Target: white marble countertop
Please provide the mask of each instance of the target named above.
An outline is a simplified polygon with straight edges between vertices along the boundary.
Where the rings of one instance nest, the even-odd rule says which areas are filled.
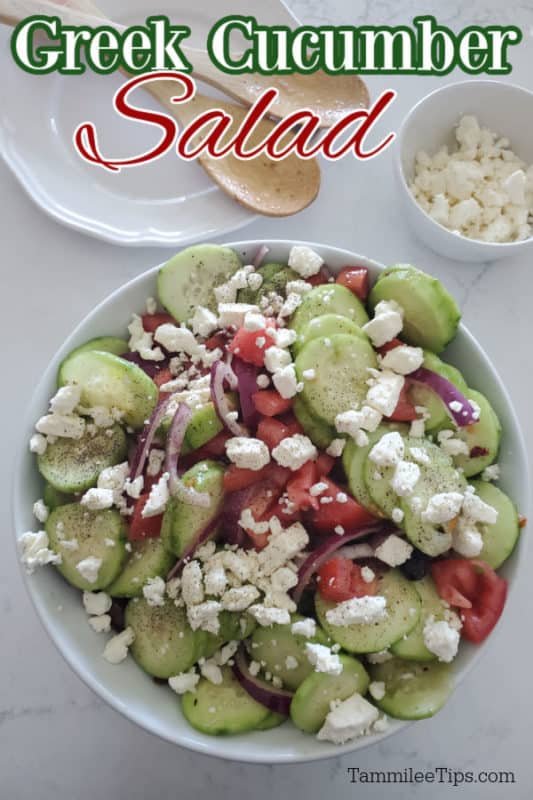
[[[531,590],[523,578],[488,653],[436,718],[415,725],[382,744],[350,757],[294,767],[249,766],[222,762],[187,752],[154,738],[122,718],[91,693],[68,668],[43,631],[23,588],[11,543],[10,484],[19,419],[37,377],[63,339],[96,302],[143,269],[166,258],[166,250],[120,249],[79,235],[55,224],[34,206],[5,167],[0,164],[0,235],[3,257],[3,337],[4,377],[2,397],[3,440],[1,526],[8,544],[0,564],[0,607],[2,618],[0,677],[0,797],[10,800],[91,800],[96,797],[130,800],[218,796],[222,800],[251,793],[256,800],[274,797],[313,800],[329,796],[341,799],[424,796],[438,799],[455,796],[450,784],[374,786],[350,784],[348,768],[400,770],[410,766],[418,770],[446,767],[456,770],[515,770],[517,783],[508,787],[473,784],[461,790],[461,796],[527,798],[533,789],[533,760],[530,753],[531,669],[533,650],[525,609],[531,607]],[[391,157],[389,153],[364,165],[346,160],[324,168],[324,185],[318,202],[295,219],[258,221],[235,237],[309,238],[346,247],[386,262],[411,261],[441,277],[462,305],[465,323],[484,344],[511,393],[528,442],[533,442],[530,412],[531,371],[524,363],[531,332],[532,269],[528,258],[469,266],[440,259],[416,242],[400,217],[392,186]],[[533,0],[510,4],[507,0],[427,0],[424,4],[411,0],[292,0],[290,4],[303,21],[322,23],[408,23],[417,12],[434,13],[441,22],[458,28],[470,23],[517,23],[524,31],[524,42],[513,54],[514,72],[508,79],[533,89]],[[442,82],[437,79],[405,77],[399,80],[370,79],[372,93],[392,83],[400,93],[390,117],[396,126],[416,99]]]

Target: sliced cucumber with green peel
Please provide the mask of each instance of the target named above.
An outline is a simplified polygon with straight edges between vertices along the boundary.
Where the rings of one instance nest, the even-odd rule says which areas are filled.
[[[212,402],[208,402],[205,406],[194,410],[186,431],[185,440],[191,451],[196,449],[202,446],[223,430],[223,424],[220,420]],[[231,404],[232,410],[235,404]]]
[[[480,417],[477,423],[459,429],[457,436],[465,441],[469,449],[470,455],[459,455],[454,458],[455,465],[462,468],[466,477],[476,475],[496,460],[499,449],[502,429],[498,417],[486,397],[477,391],[470,390],[466,393],[467,399],[472,400],[480,407]]]
[[[274,712],[270,712],[268,716],[261,722],[257,725],[255,729],[261,731],[269,730],[273,728],[278,727],[286,721],[287,721],[287,717],[281,714]]]
[[[250,614],[246,613],[232,612],[225,610],[219,613],[219,619],[220,629],[217,635],[207,632],[206,637],[203,655],[205,658],[209,658],[226,643],[233,640],[240,641],[244,640],[251,636],[257,626],[257,622]]]
[[[412,382],[408,390],[408,397],[411,403],[416,406],[425,406],[430,416],[425,422],[425,427],[428,432],[436,431],[441,429],[454,427],[454,423],[444,403],[437,393],[426,385],[420,383]],[[459,370],[443,361],[433,352],[426,350],[424,354],[424,367],[440,375],[448,380],[463,394],[467,392],[468,388]]]
[[[296,357],[295,366],[298,380],[305,382],[301,396],[310,412],[331,425],[335,424],[336,416],[348,408],[354,408],[365,400],[368,389],[368,369],[377,367],[376,355],[370,344],[362,338],[344,334],[340,334],[327,338],[316,338],[309,342]],[[315,381],[305,381],[302,374],[309,369],[315,370]]]
[[[369,302],[372,309],[382,300],[395,300],[404,310],[404,322],[401,337],[410,344],[428,349],[437,353],[441,352],[456,334],[461,315],[457,304],[439,280],[434,278],[410,265],[405,264],[385,271],[380,275],[369,296]]]
[[[61,363],[58,372],[58,384],[61,385],[60,380],[61,371],[71,358],[75,357],[80,353],[93,351],[108,352],[120,356],[128,352],[128,343],[125,339],[109,336],[93,338],[70,352]]]
[[[343,333],[348,335],[361,336],[366,339],[366,335],[357,324],[347,317],[336,314],[324,314],[309,321],[301,330],[293,346],[293,352],[296,354],[301,351],[306,344],[313,339],[317,338],[330,337],[334,335]]]
[[[177,607],[171,599],[166,599],[164,606],[150,606],[143,596],[129,601],[125,613],[125,624],[133,629],[135,636],[130,652],[133,658],[144,671],[155,677],[166,679],[189,670],[203,653],[205,634],[202,630],[193,631],[187,622],[185,609]]]
[[[123,421],[135,429],[141,428],[150,416],[157,402],[159,389],[140,367],[111,353],[96,351],[86,351],[73,356],[66,360],[59,371],[58,385],[74,384],[81,387],[81,405],[88,407],[102,406],[110,410],[116,408],[121,412]]]
[[[453,492],[464,493],[466,482],[463,475],[458,472],[451,458],[444,453],[437,445],[425,439],[407,437],[405,441],[406,459],[411,460],[409,454],[412,447],[423,449],[429,460],[429,464],[419,464],[420,476],[412,496],[397,499],[404,514],[402,526],[410,542],[425,554],[434,557],[446,552],[451,546],[451,535],[432,524],[423,520],[422,515],[434,494]]]
[[[385,683],[385,696],[380,700],[375,702],[380,709],[392,717],[407,720],[416,720],[434,716],[443,706],[452,692],[452,671],[450,665],[442,662],[418,663],[395,658],[382,664],[372,666],[370,669],[372,681]]]
[[[242,687],[229,667],[223,668],[223,682],[219,685],[215,685],[203,678],[199,682],[194,693],[185,693],[182,698],[182,711],[185,717],[194,728],[204,733],[212,735],[237,734],[257,729],[271,714],[268,708],[254,700]]]
[[[197,307],[201,305],[216,313],[217,307],[214,289],[227,281],[243,265],[235,251],[229,248],[213,244],[201,244],[184,249],[162,267],[158,276],[158,291],[160,302],[178,322],[188,322]]]
[[[500,489],[487,481],[473,481],[472,483],[478,496],[485,502],[497,510],[498,518],[495,524],[484,524],[479,526],[482,532],[483,540],[483,548],[479,558],[487,563],[494,569],[498,569],[513,552],[519,538],[520,532],[519,518],[514,502]]]
[[[257,271],[261,276],[263,280],[261,286],[257,289],[245,288],[238,291],[237,302],[258,305],[262,299],[272,293],[280,296],[285,297],[286,293],[286,286],[288,282],[300,279],[299,275],[287,265],[280,263],[270,262],[261,266]]]
[[[420,597],[422,605],[419,621],[413,630],[397,642],[390,646],[391,652],[395,655],[406,660],[423,661],[433,661],[437,657],[425,647],[423,632],[427,619],[432,615],[436,621],[445,619],[446,609],[431,577],[427,576],[422,579],[413,583]]]
[[[308,641],[326,645],[329,639],[321,629],[317,628],[316,635],[309,639],[304,639],[295,635],[291,632],[291,624],[303,619],[300,615],[292,615],[290,625],[273,625],[267,628],[263,627],[256,628],[251,638],[251,645],[250,654],[254,661],[260,662],[265,670],[280,678],[283,683],[283,687],[290,690],[295,690],[314,669],[305,653],[305,646]],[[294,660],[298,663],[294,669],[287,666],[287,658],[290,664]]]
[[[50,548],[61,556],[61,563],[57,565],[57,569],[69,583],[81,590],[94,591],[105,589],[119,574],[127,558],[126,543],[127,528],[123,517],[115,510],[107,510],[95,512],[89,511],[76,502],[56,508],[50,514],[45,525],[50,544]],[[83,577],[77,568],[80,563],[90,557],[100,560],[96,581],[92,582]]]
[[[355,658],[345,655],[339,656],[343,668],[340,675],[331,675],[324,673],[311,672],[297,689],[291,701],[290,714],[292,720],[296,727],[307,733],[316,733],[322,726],[333,701],[344,701],[356,693],[363,695],[368,691],[369,677],[363,665]]]
[[[174,497],[167,505],[164,515],[161,533],[161,538],[167,550],[180,557],[184,554],[195,539],[208,523],[220,510],[224,496],[223,483],[224,467],[217,462],[205,460],[198,463],[182,475],[182,480],[185,485],[193,488],[200,493],[209,493],[212,502],[207,508],[190,504]]]
[[[390,519],[393,511],[398,505],[398,496],[391,486],[390,482],[394,475],[394,467],[378,468],[375,463],[367,457],[363,469],[364,478],[371,501],[379,510],[380,514]]]
[[[159,538],[157,539],[147,539],[131,543],[132,549],[121,573],[107,589],[107,593],[114,597],[122,597],[129,598],[141,595],[143,586],[149,578],[160,577],[165,577],[175,562],[175,556],[167,551]]]
[[[296,418],[302,427],[305,433],[317,447],[324,450],[331,444],[332,440],[338,436],[334,428],[322,420],[311,414],[304,401],[298,394],[294,399],[292,410]]]
[[[368,321],[368,315],[362,302],[347,288],[338,284],[323,284],[312,289],[304,295],[301,305],[297,309],[291,319],[290,327],[301,334],[305,328],[314,318],[327,314],[333,314],[346,317],[360,327]]]
[[[69,494],[82,492],[96,484],[99,474],[104,468],[118,464],[126,459],[128,450],[126,435],[118,424],[109,429],[99,429],[94,435],[87,432],[79,439],[58,438],[53,444],[49,444],[45,452],[37,458],[39,471],[51,487],[61,493]]]
[[[46,483],[43,492],[43,500],[50,512],[60,506],[68,504],[74,501],[73,497],[54,488],[50,483]]]
[[[333,625],[327,621],[326,614],[328,610],[335,608],[336,604],[325,600],[317,592],[315,600],[316,612],[321,625],[331,638],[350,653],[369,653],[384,650],[410,632],[418,622],[421,606],[420,598],[415,588],[398,570],[390,570],[380,576],[376,594],[385,596],[387,603],[387,616],[381,620],[370,624],[356,623],[345,626]]]

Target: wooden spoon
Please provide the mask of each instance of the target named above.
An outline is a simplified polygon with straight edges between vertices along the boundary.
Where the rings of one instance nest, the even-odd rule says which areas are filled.
[[[230,154],[221,159],[215,159],[203,154],[197,160],[215,183],[232,198],[253,212],[267,216],[279,217],[292,215],[306,208],[317,196],[320,186],[320,169],[316,159],[303,160],[292,154],[283,160],[275,162],[263,154],[245,162]],[[29,15],[58,15],[58,5],[62,5],[60,17],[66,24],[95,26],[102,23],[102,18],[94,14],[95,6],[85,0],[75,0],[77,8],[67,1],[51,3],[46,0],[0,0],[0,20],[13,26]],[[201,113],[216,107],[222,109],[233,117],[233,123],[224,137],[226,141],[232,137],[247,115],[247,108],[197,94],[194,99],[179,107],[171,101],[175,93],[170,81],[152,81],[143,87],[153,95],[182,127],[186,126]],[[256,127],[248,142],[250,148],[255,147],[273,131],[274,124],[264,119]],[[81,5],[94,13],[88,15],[78,10]],[[106,24],[114,25],[119,31],[122,27],[106,19]],[[195,143],[199,143],[206,133],[196,136]]]

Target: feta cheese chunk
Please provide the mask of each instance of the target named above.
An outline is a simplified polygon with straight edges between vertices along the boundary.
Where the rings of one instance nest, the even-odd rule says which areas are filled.
[[[432,614],[426,621],[423,631],[423,637],[426,648],[437,657],[439,661],[449,663],[454,659],[457,653],[460,639],[460,633],[445,620],[435,621],[435,617]]]
[[[18,545],[22,562],[28,574],[32,574],[37,566],[42,566],[48,564],[57,564],[61,563],[61,556],[50,550],[48,537],[45,531],[27,532],[22,534],[18,540]]]
[[[394,473],[390,483],[392,490],[400,497],[410,496],[413,492],[416,485],[420,477],[420,467],[415,463],[401,460],[396,466]]]
[[[191,320],[191,326],[194,333],[205,338],[209,337],[217,328],[217,318],[215,314],[207,308],[198,305]]]
[[[161,477],[157,483],[153,484],[147,501],[142,511],[141,518],[147,518],[159,515],[164,512],[166,506],[170,498],[168,485],[169,473],[165,472]]]
[[[403,458],[405,450],[404,440],[398,432],[394,431],[382,436],[369,452],[369,459],[379,467],[385,467],[396,466]]]
[[[317,458],[318,452],[316,448],[307,436],[300,434],[294,434],[293,436],[284,438],[272,451],[272,455],[277,463],[294,471],[300,469],[306,462]]]
[[[260,625],[266,627],[275,624],[285,625],[290,623],[290,615],[288,610],[265,606],[261,604],[249,606],[248,611],[256,620]]]
[[[445,492],[433,495],[421,515],[423,520],[432,524],[441,525],[452,520],[460,513],[464,497],[460,492]]]
[[[275,387],[281,396],[285,399],[290,399],[296,395],[298,391],[298,384],[294,366],[292,363],[276,371],[273,375],[272,380]]]
[[[178,695],[182,695],[188,692],[195,693],[197,684],[199,682],[200,678],[199,674],[195,672],[194,668],[193,668],[185,673],[181,673],[168,679],[168,683],[171,689]]]
[[[183,569],[181,578],[182,596],[185,603],[188,606],[202,603],[204,599],[204,592],[202,570],[199,561],[193,560],[186,564]]]
[[[108,509],[112,507],[114,500],[114,494],[111,489],[91,488],[85,492],[80,501],[80,504],[91,511],[98,511]]]
[[[42,499],[38,499],[33,505],[33,514],[38,521],[44,524],[48,518],[49,514],[48,508]]]
[[[62,387],[61,387],[50,401],[50,410],[53,414],[68,415],[73,413],[80,402],[81,394],[81,387],[74,385],[67,385]]]
[[[85,580],[89,583],[96,583],[99,571],[102,564],[102,559],[92,556],[90,556],[80,561],[76,566],[76,569]]]
[[[165,582],[160,576],[156,576],[147,579],[142,591],[143,591],[143,595],[149,606],[158,607],[164,606],[165,602],[165,591],[166,587]]]
[[[343,667],[339,657],[336,653],[333,653],[329,647],[316,643],[307,642],[305,645],[305,653],[309,661],[312,665],[316,672],[320,672],[332,675],[341,675]]]
[[[103,654],[104,659],[110,663],[115,665],[120,663],[127,658],[129,648],[134,641],[135,637],[134,631],[131,627],[127,627],[126,629],[109,640],[106,645]]]
[[[375,348],[379,348],[396,337],[401,331],[403,327],[403,309],[393,300],[386,300],[377,303],[374,313],[374,318],[362,326],[362,330],[369,336]]]
[[[465,493],[462,510],[464,515],[474,522],[489,524],[496,524],[498,517],[498,511],[485,502],[473,492],[475,491],[469,487]]]
[[[378,701],[382,700],[385,695],[385,683],[382,681],[372,681],[369,686],[369,693],[374,699]]]
[[[375,549],[375,557],[392,567],[399,566],[409,559],[413,551],[413,547],[404,539],[392,533],[384,542]]]
[[[100,616],[107,613],[111,607],[112,603],[111,597],[105,592],[96,592],[83,591],[83,604],[87,614],[94,616]]]
[[[85,420],[81,417],[70,414],[65,414],[53,413],[44,416],[39,419],[36,424],[36,430],[43,435],[64,438],[78,439],[82,437],[85,431]]]
[[[305,619],[294,622],[291,627],[291,631],[294,635],[301,636],[308,638],[313,638],[316,634],[316,621],[311,618],[305,618]]]
[[[219,614],[222,609],[221,602],[209,600],[202,603],[188,606],[187,611],[187,618],[190,625],[193,630],[200,629],[218,635],[220,628]]]
[[[219,303],[218,309],[219,315],[219,325],[223,328],[232,326],[238,328],[243,325],[245,317],[251,312],[259,313],[259,308],[255,305],[243,303]]]
[[[47,448],[47,441],[44,435],[37,433],[32,435],[29,446],[32,453],[39,455],[43,455]]]
[[[162,345],[169,353],[178,353],[182,352],[188,355],[194,355],[198,353],[199,346],[193,333],[185,327],[179,327],[171,323],[164,323],[157,328],[154,337],[155,341]]]
[[[346,444],[346,440],[341,438],[337,438],[332,440],[330,444],[326,449],[326,453],[334,458],[340,457],[344,450]]]
[[[237,467],[249,469],[256,471],[260,470],[270,462],[270,454],[267,446],[262,440],[248,437],[233,437],[227,441],[225,446],[228,459],[234,463]]]
[[[361,597],[355,597],[340,603],[326,612],[326,619],[330,624],[340,626],[348,626],[352,624],[371,624],[383,620],[387,615],[386,607],[387,603],[386,598],[380,595],[374,596],[369,595]]]
[[[258,599],[260,593],[255,586],[250,584],[245,586],[230,588],[222,597],[221,603],[224,609],[233,612],[237,612],[244,611]]]
[[[374,432],[381,422],[382,416],[380,412],[369,406],[365,405],[359,410],[348,410],[337,415],[335,419],[335,424],[336,430],[340,433],[345,433],[355,439],[358,433],[363,429],[370,432]]]
[[[269,372],[273,373],[289,365],[292,361],[290,353],[288,351],[277,346],[271,346],[265,350],[264,357],[264,363],[266,368]]]
[[[479,556],[483,548],[483,541],[482,534],[472,522],[466,518],[460,517],[452,534],[452,545],[454,550],[460,555],[466,558],[475,558]]]
[[[366,399],[367,404],[379,412],[386,417],[390,417],[393,413],[398,403],[403,386],[404,388],[405,379],[403,375],[399,375],[389,370],[383,370],[379,374],[368,391]]]
[[[320,255],[310,248],[306,246],[293,246],[290,252],[288,261],[288,265],[304,279],[311,277],[319,272],[324,262]]]
[[[94,632],[99,633],[109,632],[111,629],[111,616],[106,613],[89,617],[88,622],[89,626],[93,629]]]
[[[329,712],[322,727],[317,734],[317,740],[332,742],[336,744],[343,744],[367,733],[373,724],[378,720],[379,714],[378,709],[357,693],[342,702]]]
[[[401,345],[390,350],[381,358],[380,362],[382,368],[391,370],[396,373],[403,375],[407,375],[419,369],[423,365],[424,359],[423,348]]]

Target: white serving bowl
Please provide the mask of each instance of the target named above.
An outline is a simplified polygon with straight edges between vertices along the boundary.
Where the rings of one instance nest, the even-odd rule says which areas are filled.
[[[388,731],[372,738],[365,737],[341,747],[317,741],[315,737],[301,733],[289,722],[273,730],[228,737],[209,737],[194,730],[181,715],[178,698],[170,690],[156,684],[130,659],[116,667],[101,658],[106,636],[92,632],[82,606],[80,592],[69,586],[53,568],[47,566],[25,579],[28,591],[44,626],[61,653],[82,680],[115,709],[145,729],[173,743],[203,753],[231,760],[264,763],[290,763],[326,758],[357,750],[381,740],[404,728],[408,723],[392,720]],[[23,427],[14,478],[14,506],[15,536],[35,528],[31,504],[42,495],[42,482],[27,444],[36,419],[46,411],[48,400],[54,394],[57,366],[70,350],[93,337],[106,334],[123,336],[132,312],[142,309],[148,296],[156,296],[157,266],[126,284],[93,310],[80,324],[52,359],[48,368],[36,389]],[[446,355],[463,373],[472,387],[480,390],[488,396],[502,422],[504,432],[501,451],[502,485],[525,512],[528,501],[527,463],[520,428],[509,398],[487,355],[465,328],[461,327]],[[347,251],[324,245],[309,244],[320,253],[334,273],[350,263],[369,267],[373,279],[384,267],[372,260]],[[457,684],[487,646],[475,647],[463,642],[455,668]],[[293,241],[268,241],[269,257],[276,261],[286,261]],[[231,244],[247,263],[263,242],[250,241]],[[513,583],[520,559],[520,546],[501,571]],[[510,602],[508,613],[514,613]]]
[[[402,204],[413,231],[426,245],[439,254],[455,260],[470,262],[484,262],[497,260],[533,249],[533,237],[518,242],[502,243],[488,243],[467,238],[452,232],[435,221],[418,204],[409,187],[413,178],[416,154],[422,150],[433,156],[444,144],[451,150],[457,149],[454,130],[461,116],[473,113],[482,125],[509,139],[511,148],[527,165],[533,164],[533,93],[518,86],[491,80],[474,80],[448,85],[429,94],[415,105],[404,120],[394,148],[394,168]]]

